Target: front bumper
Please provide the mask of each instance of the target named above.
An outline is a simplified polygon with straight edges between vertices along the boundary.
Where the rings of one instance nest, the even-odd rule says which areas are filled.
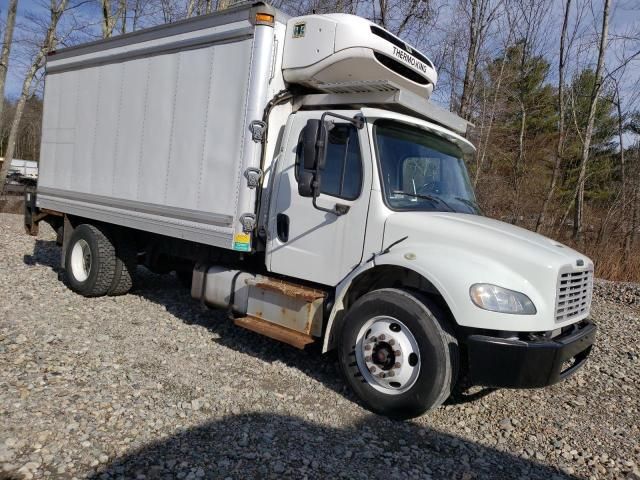
[[[468,360],[470,380],[473,385],[508,388],[536,388],[554,384],[566,378],[583,366],[593,346],[597,329],[595,324],[587,319],[574,325],[572,329],[552,339],[527,341],[501,338],[482,335],[470,335],[467,339]]]

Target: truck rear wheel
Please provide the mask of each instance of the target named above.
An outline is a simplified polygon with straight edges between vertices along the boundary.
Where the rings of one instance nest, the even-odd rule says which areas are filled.
[[[458,353],[458,344],[447,323],[444,314],[434,302],[408,291],[397,289],[382,289],[365,294],[352,306],[344,319],[339,348],[339,360],[347,382],[368,408],[377,413],[399,419],[414,418],[442,404],[449,396],[457,377]]]
[[[89,224],[81,224],[75,228],[67,246],[65,266],[67,279],[72,290],[84,296],[93,297],[107,294],[113,282],[116,268],[116,257],[114,245],[107,228]]]
[[[137,264],[137,252],[132,242],[125,238],[123,232],[118,232],[115,237],[115,250],[116,260],[113,280],[107,294],[113,296],[123,295],[129,292],[133,286]]]

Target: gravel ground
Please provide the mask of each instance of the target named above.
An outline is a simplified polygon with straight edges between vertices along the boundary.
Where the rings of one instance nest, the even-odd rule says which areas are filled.
[[[640,478],[640,370],[639,365],[640,285],[598,282],[592,317],[601,326],[596,348],[586,367],[568,381],[547,389],[524,391],[474,391],[475,397],[450,403],[421,418],[399,423],[375,416],[361,407],[343,384],[334,359],[314,351],[302,352],[230,325],[222,313],[202,308],[172,276],[156,276],[140,268],[141,285],[135,293],[115,298],[86,299],[71,292],[56,278],[59,255],[51,228],[43,226],[38,240],[23,234],[20,215],[0,215],[0,478],[293,478],[459,478]]]

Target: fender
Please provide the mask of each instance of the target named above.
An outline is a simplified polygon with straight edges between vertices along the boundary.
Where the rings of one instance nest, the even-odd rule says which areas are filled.
[[[379,266],[389,265],[399,267],[416,273],[431,282],[444,299],[447,304],[450,305],[450,297],[444,287],[435,277],[425,270],[421,268],[415,268],[420,266],[406,258],[411,257],[410,253],[415,250],[411,244],[404,248],[395,247],[389,252],[385,254],[376,256],[371,260],[362,264],[354,270],[337,285],[335,291],[335,301],[328,320],[323,341],[322,353],[326,353],[334,348],[334,342],[336,340],[332,338],[332,330],[337,317],[345,313],[344,300],[354,280],[367,271]]]
[[[521,274],[517,265],[511,266],[504,262],[499,262],[467,249],[456,246],[414,241],[410,243],[403,243],[395,247],[388,253],[380,255],[358,267],[336,286],[335,301],[329,317],[323,342],[323,353],[332,349],[335,341],[332,337],[332,331],[337,318],[345,313],[344,299],[356,277],[373,268],[386,265],[399,267],[416,273],[429,281],[445,301],[458,325],[475,328],[509,331],[541,331],[543,324],[549,331],[555,327],[552,314],[554,307],[555,295],[547,291],[540,291],[533,285],[544,285],[551,282],[536,281],[532,282]],[[478,308],[470,301],[469,288],[473,283],[490,283],[522,292],[532,300],[538,311],[535,315],[517,315],[492,312]],[[555,283],[550,287],[555,289]]]

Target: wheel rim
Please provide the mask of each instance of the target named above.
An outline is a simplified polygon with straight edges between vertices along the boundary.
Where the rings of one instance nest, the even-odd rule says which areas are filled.
[[[83,239],[79,239],[73,246],[71,254],[71,268],[73,276],[80,282],[86,281],[91,270],[92,260],[91,250],[87,241]]]
[[[419,375],[421,363],[418,344],[412,332],[400,321],[392,317],[384,316],[379,316],[371,319],[362,326],[357,335],[355,351],[357,364],[361,373],[366,381],[375,389],[387,394],[401,394],[410,389],[415,383]]]

